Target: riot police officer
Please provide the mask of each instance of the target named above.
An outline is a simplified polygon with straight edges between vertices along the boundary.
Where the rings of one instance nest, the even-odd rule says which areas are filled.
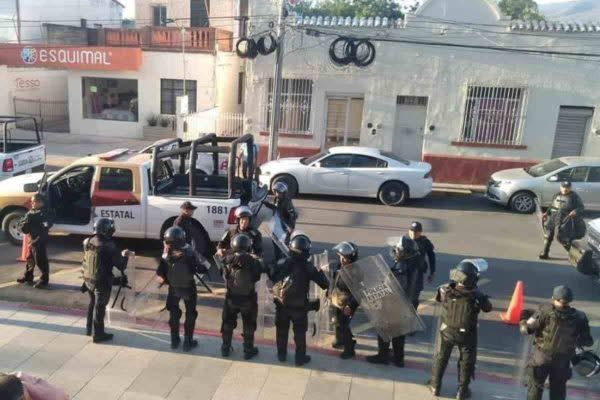
[[[275,195],[274,204],[267,201],[263,202],[265,206],[273,211],[273,213],[279,215],[286,231],[290,234],[295,229],[297,217],[297,213],[289,195],[288,186],[282,182],[277,182],[273,185],[272,189]]]
[[[186,236],[184,230],[179,227],[171,227],[164,233],[164,242],[166,250],[157,269],[157,279],[161,285],[167,283],[169,287],[166,305],[170,315],[169,322],[171,333],[171,348],[176,349],[181,342],[180,335],[180,321],[182,314],[179,304],[180,300],[184,300],[185,308],[184,337],[183,350],[188,351],[197,346],[197,341],[193,339],[194,328],[197,315],[197,293],[195,275],[207,272],[210,265],[204,258],[196,253],[186,242]]]
[[[231,253],[225,257],[223,275],[226,285],[227,291],[222,313],[222,323],[221,327],[222,339],[221,353],[225,357],[230,356],[233,332],[237,325],[237,315],[241,313],[243,326],[243,341],[244,359],[249,360],[258,354],[258,349],[254,345],[254,336],[257,325],[258,306],[255,285],[260,279],[263,269],[262,262],[250,253],[253,242],[252,238],[246,233],[237,233],[230,239]]]
[[[343,352],[339,355],[343,359],[348,359],[355,356],[355,350],[356,340],[354,340],[350,327],[351,319],[359,305],[357,301],[339,275],[340,270],[358,260],[359,255],[357,246],[353,243],[349,242],[341,242],[332,248],[339,258],[338,262],[332,265],[334,285],[331,294],[332,309],[335,322],[335,340],[333,344],[333,348],[343,348]]]
[[[578,194],[572,191],[572,185],[570,181],[565,181],[561,183],[560,192],[554,196],[551,207],[546,212],[543,217],[544,231],[545,229],[544,240],[545,238],[543,251],[539,255],[539,259],[548,259],[549,251],[555,235],[556,230],[569,218],[576,219],[580,219],[584,210],[584,206],[582,201]],[[570,249],[571,239],[566,240],[561,243],[567,251]]]
[[[435,396],[439,395],[443,376],[449,360],[453,347],[457,346],[460,353],[459,364],[459,384],[456,399],[461,400],[470,398],[471,394],[469,387],[470,382],[474,374],[477,354],[477,329],[479,312],[491,312],[492,306],[488,297],[477,289],[477,283],[479,276],[479,270],[472,260],[463,260],[458,266],[450,271],[450,278],[451,282],[442,286],[437,290],[436,299],[442,305],[442,318],[437,340],[440,344],[434,359],[430,383],[430,390]]]
[[[251,241],[250,253],[262,258],[262,236],[260,232],[252,227],[251,224],[252,212],[250,208],[246,206],[241,206],[236,209],[235,214],[237,226],[229,229],[226,231],[217,246],[217,255],[223,256],[227,250],[231,248],[231,239],[238,234],[243,233],[250,237]]]
[[[182,228],[186,234],[186,242],[191,245],[192,236],[191,234],[194,228],[193,226],[194,222],[193,215],[197,207],[193,205],[190,201],[186,201],[180,205],[180,215],[173,221],[173,226]]]
[[[90,298],[87,317],[86,334],[93,337],[94,343],[109,341],[113,338],[113,334],[106,333],[104,329],[104,320],[106,308],[110,298],[113,280],[113,266],[123,273],[127,265],[128,257],[135,254],[127,249],[119,252],[112,238],[115,231],[115,225],[113,220],[109,218],[100,218],[94,224],[94,236],[84,240],[83,245],[84,256],[83,265],[84,286],[82,290],[87,291]]]
[[[576,348],[593,345],[588,319],[584,313],[570,306],[574,296],[571,289],[565,286],[558,286],[553,289],[552,304],[542,304],[536,313],[530,316],[528,312],[522,314],[520,324],[520,331],[526,335],[534,335],[534,346],[528,362],[528,400],[541,400],[546,379],[550,378],[550,400],[566,400],[566,383],[571,377],[570,363],[576,352]]]
[[[421,223],[417,221],[411,223],[409,231],[409,237],[414,240],[418,244],[421,257],[425,258],[423,271],[420,275],[421,286],[422,286],[423,274],[429,269],[427,280],[430,284],[433,280],[436,269],[436,259],[435,248],[433,244],[427,236],[423,235],[423,228]]]
[[[35,284],[34,288],[44,288],[48,286],[49,280],[49,263],[47,255],[47,245],[49,238],[49,231],[53,224],[54,215],[51,210],[46,207],[46,202],[45,197],[41,194],[37,193],[31,197],[31,208],[19,223],[22,232],[30,236],[29,254],[26,261],[26,269],[23,277],[17,280],[18,283],[25,283],[33,285],[34,281],[34,272],[36,265],[41,270],[41,276],[39,281]]]
[[[406,236],[402,236],[392,250],[395,262],[391,270],[416,310],[419,301],[419,297],[423,284],[423,269],[424,260],[421,256],[417,242]],[[366,358],[368,362],[376,364],[388,364],[390,343],[378,335],[378,353]],[[401,368],[404,367],[404,360],[405,336],[399,336],[392,339],[393,359],[394,365]]]
[[[299,234],[291,237],[289,246],[290,257],[279,260],[276,265],[270,267],[269,276],[273,283],[272,291],[276,308],[275,322],[276,326],[276,337],[278,357],[279,361],[284,362],[287,358],[287,352],[289,329],[292,324],[296,349],[295,356],[295,362],[297,366],[301,366],[311,361],[310,356],[306,355],[306,334],[308,326],[308,314],[309,304],[308,297],[310,281],[312,281],[325,290],[329,287],[329,282],[324,273],[316,268],[310,260],[311,241],[305,234]]]

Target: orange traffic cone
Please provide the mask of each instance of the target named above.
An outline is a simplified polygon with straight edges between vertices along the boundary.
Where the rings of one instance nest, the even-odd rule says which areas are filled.
[[[523,309],[523,287],[524,285],[522,281],[518,281],[516,284],[515,289],[508,308],[507,312],[500,314],[502,321],[510,325],[519,325],[520,315]]]
[[[21,254],[19,258],[17,258],[17,261],[24,262],[26,262],[28,257],[29,257],[30,238],[28,234],[24,234],[23,237]]]

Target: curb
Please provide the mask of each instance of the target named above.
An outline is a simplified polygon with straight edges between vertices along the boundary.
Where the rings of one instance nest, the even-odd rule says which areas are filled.
[[[51,312],[51,313],[82,317],[87,315],[87,311],[80,309],[73,309],[55,306],[39,305],[28,303],[13,302],[4,300],[0,302],[1,303],[17,304],[19,309],[24,309]],[[478,379],[497,384],[523,386],[519,379],[497,374],[487,373],[478,371],[477,374]],[[155,321],[141,319],[132,324],[132,328],[145,329],[151,328],[157,332],[168,334],[170,329],[166,323],[156,323]],[[576,387],[572,387],[567,389],[570,395],[574,395],[591,400],[600,400],[600,393],[595,391]],[[332,357],[339,357],[340,351],[328,349],[316,346],[307,346],[307,349],[315,353]],[[413,361],[408,361],[405,366],[405,369],[426,371],[430,368],[426,363]],[[194,329],[196,335],[216,338],[221,337],[221,332],[214,330]],[[255,343],[265,346],[271,347],[275,347],[276,343],[275,340],[256,338]],[[365,356],[361,355],[357,355],[353,360],[360,361],[365,361]],[[240,343],[243,339],[241,335],[237,334],[233,338]]]

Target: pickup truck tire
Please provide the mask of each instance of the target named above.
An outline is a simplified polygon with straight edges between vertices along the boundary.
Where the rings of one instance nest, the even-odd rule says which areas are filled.
[[[285,184],[288,188],[288,193],[290,198],[291,198],[295,197],[298,193],[298,184],[296,180],[293,176],[286,174],[276,176],[271,182],[271,186],[272,188],[277,182],[281,182]]]
[[[2,224],[2,228],[7,239],[11,243],[18,246],[22,245],[23,235],[18,227],[19,222],[23,217],[27,211],[22,209],[13,211],[6,215],[4,219]]]

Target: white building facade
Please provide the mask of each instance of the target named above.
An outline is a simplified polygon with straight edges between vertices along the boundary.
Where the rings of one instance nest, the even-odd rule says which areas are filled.
[[[406,158],[424,160],[432,164],[434,179],[438,182],[484,184],[492,172],[504,168],[525,166],[549,158],[574,155],[600,156],[600,82],[597,78],[600,68],[599,58],[584,56],[595,52],[593,43],[600,39],[600,26],[580,24],[549,24],[514,23],[503,17],[494,2],[486,0],[427,0],[414,15],[402,21],[389,21],[377,18],[350,21],[344,18],[289,18],[285,46],[282,112],[278,150],[280,155],[308,155],[335,145],[358,145],[378,147]],[[258,57],[247,65],[245,112],[251,131],[262,138],[261,145],[267,147],[274,59],[272,55]],[[339,36],[371,39],[377,52],[374,62],[368,67],[337,67],[330,61],[328,53],[331,42]],[[270,1],[254,0],[250,4],[250,15],[277,13]],[[581,55],[545,54],[541,52],[576,53]]]

